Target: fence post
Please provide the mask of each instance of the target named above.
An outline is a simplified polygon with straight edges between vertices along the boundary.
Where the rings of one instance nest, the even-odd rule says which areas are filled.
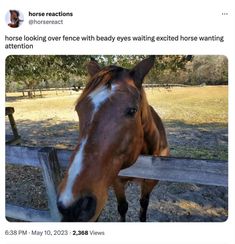
[[[57,205],[57,191],[56,189],[62,177],[61,171],[56,152],[57,151],[53,148],[46,147],[39,150],[38,154],[39,160],[40,163],[42,168],[42,172],[45,184],[48,197],[48,205],[51,215],[52,221],[59,221],[61,220],[61,216],[58,210]]]
[[[13,139],[11,139],[8,141],[6,142],[9,144],[19,144],[20,142],[20,134],[19,136],[15,120],[14,119],[13,113],[15,112],[14,107],[6,107],[5,110],[5,115],[8,116],[11,127],[13,134]]]

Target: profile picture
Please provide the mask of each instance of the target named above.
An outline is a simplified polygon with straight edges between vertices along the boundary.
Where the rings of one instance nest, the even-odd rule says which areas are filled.
[[[18,10],[9,10],[9,11],[6,15],[6,21],[9,27],[13,28],[17,28],[22,25],[23,21],[24,21],[23,18],[23,14]]]

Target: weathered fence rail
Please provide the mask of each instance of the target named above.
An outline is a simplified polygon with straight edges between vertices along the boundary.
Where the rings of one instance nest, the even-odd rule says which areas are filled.
[[[76,87],[72,86],[70,87],[61,87],[55,88],[57,87],[44,88],[40,88],[24,89],[20,89],[13,92],[22,92],[22,95],[23,97],[28,96],[29,92],[34,96],[36,95],[36,92],[39,92],[39,95],[42,96],[42,93],[45,92],[55,91],[56,93],[60,91],[79,91],[84,89],[85,87],[86,86],[82,86]],[[203,85],[197,85],[177,84],[171,83],[173,84],[167,84],[149,83],[144,83],[143,86],[145,88],[157,88],[155,87],[164,88],[183,87],[201,86]]]
[[[228,165],[227,161],[217,160],[207,160],[183,158],[163,157],[145,156],[141,155],[133,166],[122,170],[119,174],[119,176],[126,176],[136,178],[155,179],[165,181],[182,182],[221,186],[228,186]],[[6,207],[6,216],[27,221],[59,221],[60,217],[56,205],[56,188],[61,176],[60,168],[64,169],[67,165],[72,151],[50,148],[43,148],[11,146],[6,145],[6,163],[20,165],[26,165],[41,168],[48,196],[48,205],[49,211],[38,210],[7,204]]]
[[[153,83],[143,83],[143,87],[146,88],[154,88],[158,87],[161,88],[165,88],[180,87],[189,87],[191,86],[192,88],[192,85],[180,84],[173,84],[175,83],[169,84]],[[196,86],[198,86],[197,84]]]
[[[76,91],[77,92],[83,89],[84,89],[84,87],[80,87],[76,89],[76,86],[75,88],[73,87],[66,87],[62,88],[41,88],[25,89],[20,90],[17,92],[22,92],[23,97],[27,96],[28,97],[36,97],[36,93],[39,92],[39,96],[43,97],[43,92],[50,92],[55,91],[56,96],[58,93],[58,92],[62,91],[62,92],[66,91],[70,91],[70,94],[72,94],[72,91]]]
[[[9,116],[8,117],[10,123],[11,129],[13,134],[11,135],[12,134],[7,134],[5,135],[6,139],[5,137],[6,144],[8,144],[15,145],[20,144],[21,140],[21,138],[19,134],[18,133],[18,132],[15,120],[13,115],[15,111],[14,108],[15,107],[5,107],[5,116]]]

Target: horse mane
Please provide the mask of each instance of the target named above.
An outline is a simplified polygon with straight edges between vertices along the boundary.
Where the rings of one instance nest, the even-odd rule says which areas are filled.
[[[84,98],[88,96],[91,92],[102,86],[107,86],[111,85],[111,82],[119,77],[120,75],[125,69],[121,67],[110,65],[112,66],[108,66],[99,71],[98,73],[91,77],[82,93],[75,103],[75,107],[77,107]]]

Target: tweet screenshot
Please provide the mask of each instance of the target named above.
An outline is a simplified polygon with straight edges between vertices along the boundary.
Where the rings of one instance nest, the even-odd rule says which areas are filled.
[[[47,1],[12,0],[0,2],[0,35],[1,125],[0,230],[1,244],[61,243],[104,244],[235,244],[235,155],[233,150],[235,145],[234,111],[233,104],[235,93],[235,7],[232,0],[199,0],[195,1],[181,0],[142,0],[130,1],[87,0]]]

